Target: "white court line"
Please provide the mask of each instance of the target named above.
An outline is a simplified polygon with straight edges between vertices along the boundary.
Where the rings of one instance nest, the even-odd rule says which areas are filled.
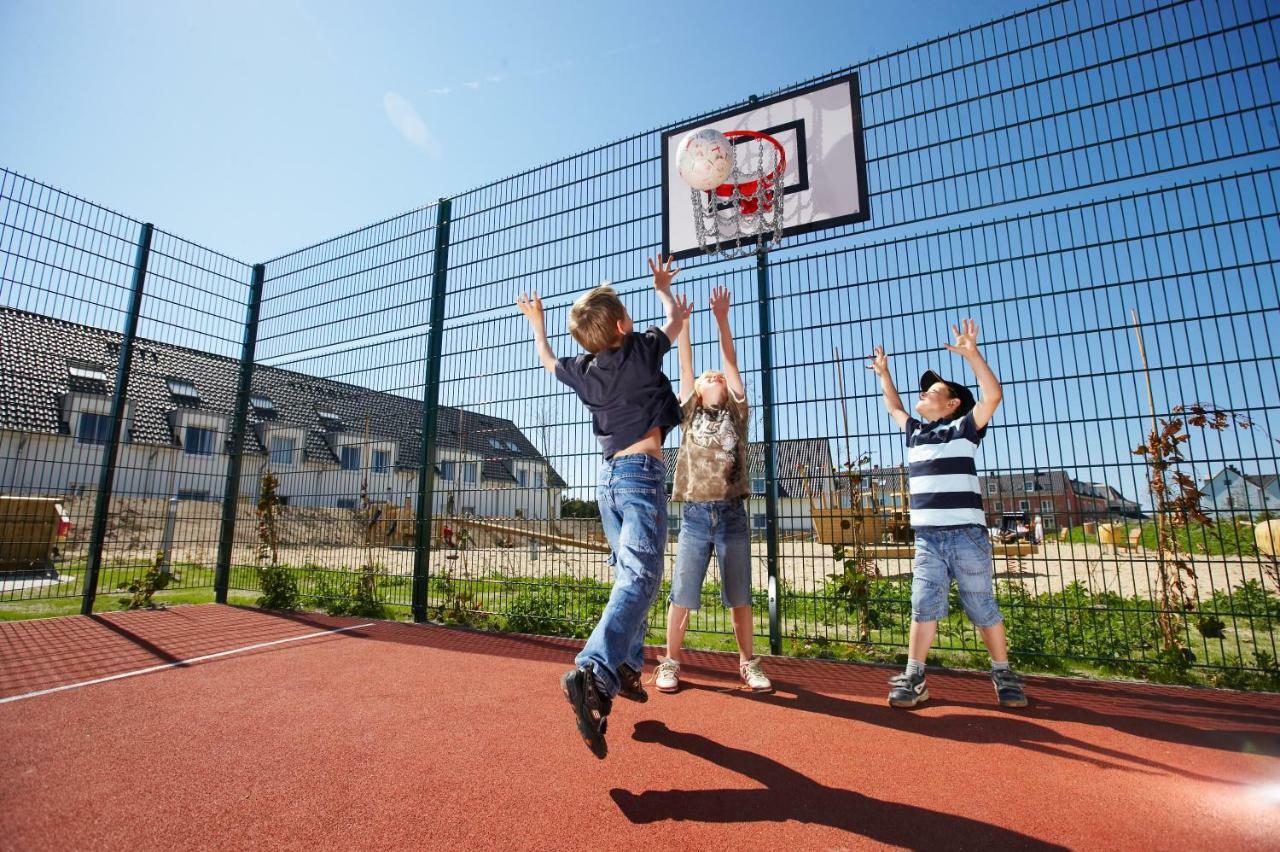
[[[261,643],[224,651],[99,678],[2,698],[0,704],[22,700],[73,689],[89,686],[187,665],[247,651],[373,626],[374,623],[366,623]]]

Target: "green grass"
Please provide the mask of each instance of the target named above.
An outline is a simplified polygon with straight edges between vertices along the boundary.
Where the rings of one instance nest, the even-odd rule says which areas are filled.
[[[1195,523],[1178,531],[1178,539],[1183,551],[1197,555],[1255,557],[1259,556],[1254,536],[1253,522],[1236,524],[1226,520],[1220,520],[1208,526]],[[1151,552],[1157,550],[1157,528],[1153,521],[1145,521],[1140,524],[1132,521],[1127,528],[1131,529],[1136,525],[1140,526],[1142,532],[1140,547]],[[1067,539],[1069,543],[1099,545],[1097,532],[1086,535],[1082,526],[1071,527]],[[1047,534],[1049,541],[1057,541],[1056,537]]]
[[[1094,676],[1112,675],[1280,690],[1280,673],[1274,661],[1280,640],[1280,598],[1252,580],[1228,592],[1218,591],[1186,617],[1185,645],[1194,656],[1192,669],[1167,672],[1158,659],[1160,641],[1154,604],[1147,599],[1092,592],[1077,582],[1058,592],[1033,595],[1018,583],[1001,582],[996,592],[1009,632],[1011,656],[1023,670]],[[609,599],[610,586],[593,578],[563,575],[536,579],[493,576],[463,579],[433,576],[428,589],[428,608],[431,619],[489,629],[586,638]],[[870,643],[858,642],[856,614],[829,583],[815,595],[799,595],[783,584],[781,591],[781,626],[787,654],[867,661],[901,662],[910,629],[910,579],[873,580],[867,605],[871,628]],[[972,668],[987,666],[986,650],[952,590],[951,614],[940,624],[931,662]],[[690,614],[686,647],[725,651],[735,651],[731,614],[721,603],[719,585],[711,582],[704,587],[702,608]],[[306,565],[286,567],[295,577],[306,608],[323,610],[359,572]],[[0,620],[78,614],[80,598],[40,595],[38,599],[0,602]],[[411,577],[381,575],[377,588],[388,618],[410,620]],[[258,598],[256,570],[251,566],[233,566],[229,603],[253,606]],[[156,594],[156,601],[170,605],[213,602],[212,587],[172,588]],[[650,616],[648,643],[660,645],[665,641],[668,584],[664,582]],[[753,596],[753,615],[757,634],[768,631],[767,595],[758,589]],[[177,566],[183,582],[212,582],[212,572],[203,565]],[[119,610],[117,592],[100,592],[94,611]],[[122,580],[132,576],[136,566],[112,566]],[[756,653],[768,653],[767,638],[755,636]],[[78,590],[78,576],[71,575],[69,589]]]

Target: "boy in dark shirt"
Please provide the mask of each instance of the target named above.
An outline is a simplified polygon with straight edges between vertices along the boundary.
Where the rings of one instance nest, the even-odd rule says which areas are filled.
[[[573,389],[591,413],[593,429],[604,455],[598,482],[598,504],[615,574],[610,600],[571,670],[561,678],[562,690],[575,712],[578,731],[598,759],[608,754],[604,736],[614,695],[641,701],[648,699],[640,683],[647,616],[661,585],[667,536],[666,473],[661,447],[668,432],[681,421],[680,407],[660,363],[689,315],[688,301],[671,296],[671,280],[679,271],[661,259],[648,261],[666,317],[665,325],[637,333],[626,310],[611,287],[598,286],[577,300],[569,312],[568,329],[587,354],[557,359],[547,340],[543,310],[538,294],[522,295],[516,305],[532,326],[538,355],[543,367]]]

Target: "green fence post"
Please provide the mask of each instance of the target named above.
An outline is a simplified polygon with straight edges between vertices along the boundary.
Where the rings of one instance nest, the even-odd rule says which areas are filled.
[[[222,508],[219,542],[214,581],[215,599],[220,605],[227,602],[230,570],[238,509],[241,466],[245,443],[245,434],[261,302],[265,272],[264,264],[258,264],[253,267],[247,307],[238,382]]]
[[[111,429],[100,470],[87,558],[81,609],[83,615],[92,614],[96,597],[106,532],[107,517],[127,406],[127,391],[133,345],[135,341],[154,227],[150,222],[142,226],[138,240],[132,279],[130,302],[119,350],[115,384],[111,404]]]
[[[424,390],[415,535],[415,552],[412,597],[412,615],[416,622],[426,621],[430,570],[430,536],[433,523],[432,509],[434,460],[436,455],[440,366],[446,293],[451,202],[450,198],[441,198],[438,205],[432,280],[432,298],[425,386]]]
[[[766,558],[767,562],[770,654],[781,654],[780,607],[780,585],[778,571],[778,525],[774,414],[774,405],[768,259],[768,250],[762,245],[756,252],[760,341],[762,409],[763,420],[764,444],[766,523]]]

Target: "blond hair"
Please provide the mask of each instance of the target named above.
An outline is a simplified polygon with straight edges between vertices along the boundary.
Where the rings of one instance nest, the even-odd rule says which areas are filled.
[[[719,370],[713,370],[709,369],[704,371],[694,380],[694,396],[696,400],[695,406],[703,406],[702,391],[702,385],[709,376],[719,376],[724,380],[724,373]],[[726,379],[725,386],[726,396],[729,396],[729,392]]]
[[[569,331],[577,342],[590,353],[597,353],[617,346],[620,338],[618,324],[627,318],[626,310],[612,286],[602,285],[594,288],[575,301],[570,310],[568,318]]]

